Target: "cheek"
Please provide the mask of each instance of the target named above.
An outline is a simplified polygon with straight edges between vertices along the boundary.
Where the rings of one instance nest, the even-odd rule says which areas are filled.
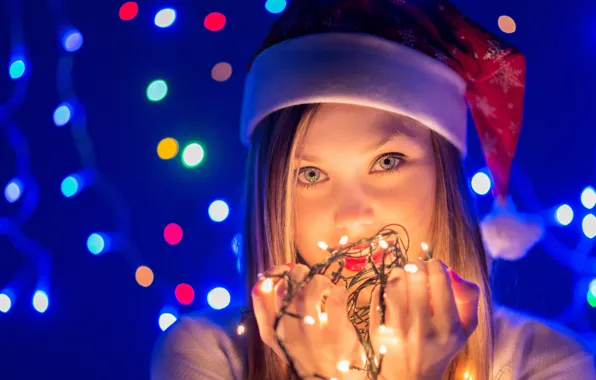
[[[333,213],[330,207],[330,203],[319,200],[297,196],[296,207],[295,240],[297,248],[301,255],[310,265],[322,260],[326,256],[326,253],[318,248],[317,243],[333,235]]]

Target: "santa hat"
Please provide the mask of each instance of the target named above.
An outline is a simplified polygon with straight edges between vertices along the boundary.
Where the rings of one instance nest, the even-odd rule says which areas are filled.
[[[525,58],[518,50],[468,19],[447,1],[421,0],[293,0],[276,22],[252,62],[246,79],[242,110],[241,137],[244,143],[250,145],[251,136],[260,121],[273,112],[290,106],[312,103],[341,103],[367,106],[411,117],[443,136],[455,146],[464,157],[466,153],[467,111],[469,107],[481,142],[486,162],[494,180],[494,193],[498,212],[484,220],[482,224],[483,237],[490,255],[511,259],[521,257],[543,234],[520,234],[519,231],[535,230],[534,225],[527,227],[531,220],[518,214],[510,206],[504,214],[502,205],[506,204],[510,170],[517,144],[522,120],[525,83]]]

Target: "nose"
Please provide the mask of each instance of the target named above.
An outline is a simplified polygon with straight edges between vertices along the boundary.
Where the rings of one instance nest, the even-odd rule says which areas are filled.
[[[337,199],[337,205],[335,213],[335,220],[336,228],[342,230],[342,232],[350,237],[351,236],[360,235],[367,230],[373,221],[373,209],[363,194],[359,194],[352,191],[351,193],[339,195]]]

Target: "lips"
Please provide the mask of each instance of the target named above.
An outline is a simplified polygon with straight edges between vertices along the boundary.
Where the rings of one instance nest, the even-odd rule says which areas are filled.
[[[345,264],[344,268],[350,271],[355,272],[360,272],[366,267],[367,263],[367,257],[365,256],[363,257],[344,257],[343,260]],[[373,245],[374,252],[372,255],[372,259],[375,264],[379,264],[382,262],[385,250],[385,249],[378,247],[378,243],[374,242]],[[351,250],[360,251],[367,249],[371,246],[367,243],[351,247]],[[393,242],[386,242],[389,244],[393,244]]]

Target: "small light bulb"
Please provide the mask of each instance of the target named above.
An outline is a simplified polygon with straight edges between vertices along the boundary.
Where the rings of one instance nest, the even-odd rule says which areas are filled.
[[[415,264],[409,263],[405,265],[404,268],[405,271],[411,273],[416,273],[418,270],[417,266]]]
[[[427,250],[428,252],[429,246],[426,242],[422,242],[421,245],[422,250],[426,252]]]
[[[385,240],[379,240],[379,246],[384,249],[387,249],[389,245],[388,244]]]
[[[466,371],[463,376],[464,379],[469,379],[470,376],[468,372]]]
[[[342,372],[349,372],[350,368],[350,361],[346,360],[341,360],[343,361],[338,362],[337,367],[338,370]]]
[[[326,324],[328,321],[328,314],[325,312],[319,312],[318,317],[319,315],[319,319],[322,325]]]
[[[380,346],[379,350],[380,354],[386,354],[387,352],[387,347],[384,345],[380,345]]]
[[[328,245],[325,242],[321,241],[319,242],[317,243],[319,244],[317,244],[319,248],[323,250],[327,250],[328,249]]]
[[[311,316],[305,316],[304,319],[304,321],[306,324],[313,325],[315,324],[315,319]]]
[[[348,241],[348,236],[343,236],[340,240],[340,245],[345,245]]]
[[[242,324],[241,324],[237,326],[237,334],[239,335],[243,335],[245,331],[245,326]]]
[[[270,293],[273,289],[273,280],[270,278],[266,278],[261,285],[261,291],[265,292],[266,293]]]

